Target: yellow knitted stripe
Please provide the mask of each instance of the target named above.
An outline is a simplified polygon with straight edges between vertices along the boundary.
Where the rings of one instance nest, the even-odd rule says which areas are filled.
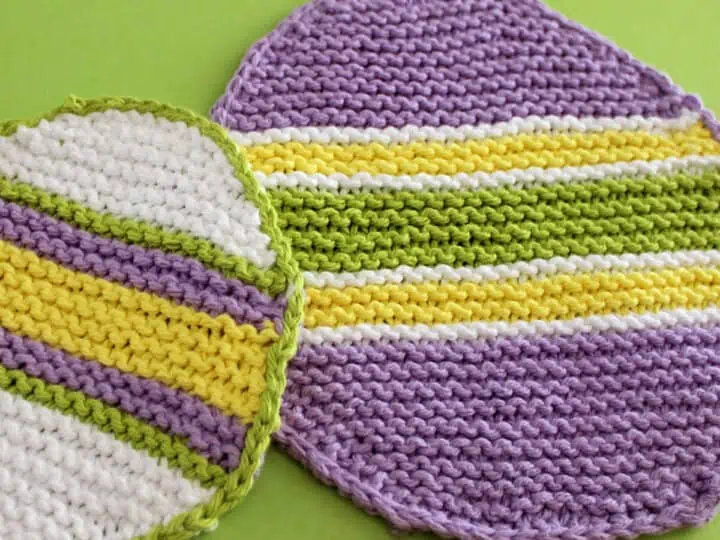
[[[534,167],[547,168],[590,165],[638,160],[659,160],[675,157],[720,154],[720,143],[715,141],[708,129],[699,123],[686,130],[664,134],[630,131],[608,131],[596,133],[521,135],[453,143],[425,142],[385,145],[379,143],[361,144],[276,143],[244,148],[253,170],[267,174],[297,172],[326,175],[340,173],[348,176],[363,172],[372,174],[413,175],[424,173],[434,175],[454,175],[460,173],[491,172]]]
[[[687,267],[650,272],[566,274],[522,282],[511,280],[483,283],[460,282],[446,283],[432,282],[409,284],[370,285],[362,287],[307,289],[305,328],[312,328],[320,326],[331,327],[362,324],[440,324],[482,321],[503,321],[560,320],[606,314],[624,314],[682,308],[701,309],[720,301],[720,268]]]
[[[213,317],[147,293],[137,291],[62,267],[6,242],[0,242],[0,325],[13,332],[38,340],[76,355],[141,376],[161,381],[173,387],[188,391],[249,423],[259,408],[261,394],[265,387],[264,365],[267,350],[278,337],[270,323],[262,332],[248,324],[238,325],[227,315]]]

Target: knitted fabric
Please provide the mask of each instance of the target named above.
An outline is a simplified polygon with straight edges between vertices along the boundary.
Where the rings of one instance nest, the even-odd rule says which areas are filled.
[[[252,49],[212,111],[213,118],[234,131],[260,183],[267,188],[306,281],[305,321],[298,354],[290,364],[278,439],[321,478],[401,529],[426,529],[461,538],[532,540],[629,537],[707,521],[720,500],[720,153],[717,126],[699,101],[610,43],[532,0],[317,0],[301,8]]]
[[[185,110],[119,97],[84,101],[72,97],[61,107],[36,120],[0,122],[0,537],[7,540],[72,539],[188,538],[215,525],[218,516],[238,502],[250,488],[279,419],[278,412],[286,360],[294,354],[302,304],[302,284],[288,247],[280,237],[274,212],[224,129]]]

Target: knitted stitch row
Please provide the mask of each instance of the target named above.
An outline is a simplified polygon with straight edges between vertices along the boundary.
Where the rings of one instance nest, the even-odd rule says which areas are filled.
[[[235,505],[249,491],[273,432],[279,425],[279,404],[285,381],[285,364],[294,352],[301,312],[301,278],[277,229],[275,213],[232,142],[220,127],[181,109],[124,98],[88,100],[70,99],[61,107],[38,119],[0,123],[0,460],[0,537],[5,538],[63,538],[72,539],[187,538],[214,526],[219,515]]]
[[[720,348],[720,145],[717,125],[700,102],[608,42],[532,0],[316,0],[299,9],[274,32],[254,46],[214,108],[211,116],[232,131],[277,211],[279,223],[306,278],[305,322],[299,352],[290,366],[278,440],[322,478],[401,529],[427,529],[452,537],[523,540],[632,537],[707,521],[720,500]]]

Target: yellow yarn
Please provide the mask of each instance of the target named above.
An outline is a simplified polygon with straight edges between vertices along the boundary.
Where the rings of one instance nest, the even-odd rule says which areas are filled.
[[[254,169],[266,174],[294,172],[352,175],[363,172],[372,174],[413,175],[424,173],[433,175],[500,171],[533,167],[548,168],[589,165],[639,160],[651,161],[690,155],[703,155],[720,154],[720,143],[714,140],[709,130],[699,123],[684,131],[662,134],[628,131],[608,131],[596,133],[521,135],[453,143],[428,142],[415,142],[408,144],[383,145],[378,143],[360,144],[276,143],[245,148],[247,157]]]
[[[91,360],[145,377],[152,378],[192,393],[249,423],[260,407],[260,397],[265,387],[265,361],[267,350],[278,337],[270,322],[262,332],[248,324],[239,325],[228,315],[213,317],[148,293],[140,292],[59,266],[28,251],[0,241],[0,325],[7,329]]]
[[[681,308],[694,309],[703,308],[720,301],[720,268],[690,267],[649,272],[565,274],[522,282],[511,280],[482,283],[461,282],[447,283],[430,282],[414,284],[370,285],[363,287],[307,289],[305,324],[306,328],[369,324],[440,324],[482,321],[505,321],[560,320],[606,314],[623,314]]]

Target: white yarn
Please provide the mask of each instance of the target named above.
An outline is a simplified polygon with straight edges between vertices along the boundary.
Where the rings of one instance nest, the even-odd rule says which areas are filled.
[[[510,279],[520,280],[545,277],[561,273],[570,274],[672,268],[691,266],[711,267],[720,266],[720,250],[682,250],[673,252],[612,255],[600,255],[557,257],[510,264],[455,268],[447,265],[410,267],[405,265],[392,269],[337,273],[325,272],[304,272],[305,287],[327,288],[362,287],[368,285],[411,283],[418,283],[427,281],[450,282],[467,281],[477,283]]]
[[[470,174],[462,173],[455,175],[434,175],[426,174],[393,176],[385,174],[373,175],[365,171],[351,176],[340,173],[328,175],[299,172],[265,174],[258,171],[254,172],[255,179],[267,189],[289,188],[343,192],[390,190],[467,190],[513,186],[595,181],[606,178],[645,177],[669,174],[681,171],[687,174],[699,173],[707,169],[720,166],[720,156],[707,156],[693,155],[680,158],[672,157],[664,160],[646,161],[639,160],[628,162],[573,167],[549,168],[532,167],[525,169],[515,169],[491,173],[479,172]]]
[[[210,240],[233,255],[244,257],[260,268],[267,268],[274,263],[275,255],[269,246],[269,237],[261,231],[259,210],[242,196],[244,190],[223,152],[196,128],[133,112],[107,111],[86,116],[62,115],[50,122],[44,120],[35,128],[20,127],[12,136],[0,139],[0,173],[12,180],[20,181],[79,202],[98,212],[107,212],[122,217],[141,220]]]
[[[680,309],[622,316],[614,315],[605,315],[559,321],[503,322],[482,322],[428,325],[421,324],[413,325],[362,324],[354,326],[332,327],[319,327],[311,329],[301,329],[299,343],[316,345],[373,341],[424,340],[451,341],[489,339],[504,336],[513,337],[547,335],[568,335],[580,332],[617,331],[663,328],[682,325],[702,326],[720,322],[720,308],[713,306],[703,310],[686,310]]]
[[[134,537],[208,499],[213,492],[186,478],[177,470],[169,467],[165,459],[154,458],[72,417],[27,401],[6,391],[0,391],[0,487],[0,538],[28,538],[27,531],[37,531],[41,538],[106,539],[125,539]],[[13,502],[7,505],[8,495]]]
[[[373,142],[384,144],[404,144],[416,141],[463,141],[526,134],[574,132],[627,131],[647,131],[657,133],[688,129],[700,119],[699,113],[685,109],[678,118],[643,117],[638,115],[627,117],[604,118],[565,116],[531,116],[494,124],[468,125],[457,127],[421,127],[415,126],[361,129],[348,127],[292,127],[245,133],[236,131],[230,133],[240,146],[250,146],[292,142],[328,144],[332,143],[345,144],[365,144]]]
[[[165,514],[171,512],[175,505],[164,493],[173,486],[161,484],[152,485],[153,478],[144,478],[142,470],[129,470],[128,465],[115,463],[112,454],[101,456],[108,463],[106,468],[96,468],[98,448],[69,448],[57,439],[48,437],[34,426],[20,424],[15,420],[6,418],[7,425],[0,431],[6,435],[6,440],[0,440],[0,470],[17,473],[24,478],[36,480],[36,484],[55,493],[63,493],[73,506],[87,506],[99,515],[105,514],[113,521],[120,521],[127,515],[137,515],[148,525],[153,525],[154,519],[147,506],[150,502],[158,513]],[[17,447],[22,447],[26,454],[18,461],[10,461],[12,453]],[[94,487],[93,494],[86,489],[87,484]],[[132,484],[125,477],[126,472],[133,479]],[[193,503],[186,500],[182,503]]]
[[[29,538],[45,539],[90,540],[105,538],[103,525],[88,521],[88,517],[57,497],[55,493],[27,480],[16,472],[0,467],[0,537],[5,540],[10,539],[25,540]]]

